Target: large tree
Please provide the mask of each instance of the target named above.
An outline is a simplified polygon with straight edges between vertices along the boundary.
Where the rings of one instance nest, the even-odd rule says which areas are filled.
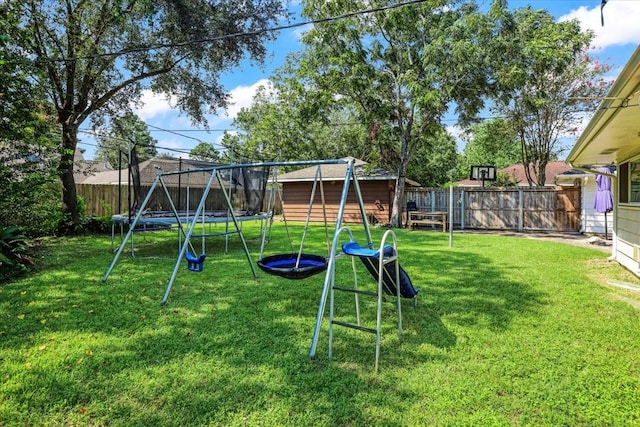
[[[610,67],[593,60],[587,53],[593,34],[581,31],[578,21],[557,22],[546,10],[533,10],[530,6],[512,11],[502,10],[494,43],[496,87],[498,95],[495,100],[494,111],[508,118],[513,125],[520,142],[521,160],[524,165],[529,185],[545,186],[545,171],[548,161],[561,155],[566,138],[575,135],[585,114],[593,112],[599,103],[598,99],[605,95],[611,83],[602,77]]]
[[[73,155],[78,141],[77,134],[79,126],[90,118],[99,123],[101,116],[130,110],[132,104],[139,100],[143,88],[173,96],[176,108],[190,115],[194,122],[205,124],[205,113],[227,106],[227,94],[219,82],[220,74],[237,65],[247,55],[260,62],[266,53],[263,42],[274,35],[264,30],[283,17],[284,11],[280,0],[156,0],[13,0],[0,3],[0,14],[9,12],[21,17],[20,23],[9,29],[26,57],[32,59],[36,70],[42,70],[45,77],[39,81],[47,87],[48,95],[57,112],[56,118],[61,128],[63,150],[59,171],[63,186],[63,207],[68,213],[71,228],[79,223],[79,219],[73,173]]]
[[[0,222],[0,227],[8,225],[20,225],[30,234],[45,234],[53,231],[60,216],[58,206],[59,188],[52,184],[56,182],[54,171],[59,159],[55,124],[52,119],[53,111],[45,95],[29,76],[31,71],[24,59],[23,52],[15,45],[11,36],[4,31],[9,28],[15,28],[19,19],[17,15],[10,13],[0,13]]]
[[[240,157],[256,160],[308,160],[322,158],[339,158],[351,156],[368,161],[370,150],[365,141],[366,129],[354,118],[352,110],[346,105],[334,106],[330,109],[323,109],[312,100],[317,94],[306,91],[304,87],[299,86],[296,79],[285,77],[281,69],[275,77],[273,86],[259,88],[250,107],[241,110],[234,121],[234,126],[241,130],[234,138],[226,140]]]
[[[309,18],[320,19],[343,14],[346,18],[316,24],[303,38],[305,50],[297,63],[297,77],[306,85],[328,95],[326,101],[349,99],[356,108],[359,121],[367,128],[372,154],[379,156],[380,162],[389,169],[398,171],[391,218],[392,225],[399,226],[400,222],[407,168],[416,151],[441,132],[441,121],[452,105],[456,105],[457,112],[463,120],[474,114],[483,104],[483,96],[488,85],[487,58],[483,47],[490,35],[491,25],[473,1],[428,0],[421,3],[396,7],[392,1],[375,1],[305,0],[303,4],[303,14]],[[376,12],[362,14],[357,11],[378,8]]]
[[[460,178],[468,177],[471,165],[491,165],[495,166],[499,169],[521,162],[521,148],[519,139],[511,121],[501,118],[495,118],[473,125],[461,138],[466,142],[462,153],[459,157],[458,168]]]

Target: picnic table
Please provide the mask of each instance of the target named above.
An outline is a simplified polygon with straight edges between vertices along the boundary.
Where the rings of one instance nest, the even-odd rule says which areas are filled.
[[[439,211],[409,211],[408,214],[408,224],[409,228],[413,229],[425,225],[442,225],[442,231],[445,232],[446,230],[447,218],[447,212]]]

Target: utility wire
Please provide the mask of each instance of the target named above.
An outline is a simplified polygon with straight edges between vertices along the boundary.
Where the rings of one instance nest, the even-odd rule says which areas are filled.
[[[428,0],[408,0],[403,2],[377,7],[349,12],[339,15],[294,23],[280,26],[250,31],[227,34],[215,37],[205,38],[180,42],[167,43],[149,46],[141,46],[124,49],[114,52],[110,52],[79,56],[75,57],[57,58],[38,60],[36,62],[46,63],[51,62],[69,62],[87,59],[92,59],[104,57],[115,57],[131,53],[135,53],[156,50],[188,46],[195,44],[204,44],[228,39],[245,37],[258,35],[311,25],[326,23],[362,15],[385,11],[426,2]]]

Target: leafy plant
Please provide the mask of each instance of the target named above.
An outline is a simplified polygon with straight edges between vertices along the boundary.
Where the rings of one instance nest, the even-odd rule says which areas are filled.
[[[111,230],[111,216],[90,216],[83,218],[82,223],[82,230],[88,233],[93,234],[100,234],[109,233]]]
[[[0,236],[0,265],[2,268],[0,271],[0,279],[4,279],[28,271],[28,267],[33,265],[34,261],[31,255],[31,250],[21,229],[16,226],[11,226],[7,227],[3,227]]]

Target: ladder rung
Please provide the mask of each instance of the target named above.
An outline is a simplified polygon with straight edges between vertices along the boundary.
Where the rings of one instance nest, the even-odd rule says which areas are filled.
[[[349,328],[358,330],[375,334],[377,333],[376,329],[369,328],[358,325],[340,321],[332,320],[331,323],[341,326],[347,327]]]
[[[333,289],[336,290],[360,294],[372,296],[378,296],[378,292],[365,291],[357,289],[352,288],[348,288],[336,286],[333,286]]]

